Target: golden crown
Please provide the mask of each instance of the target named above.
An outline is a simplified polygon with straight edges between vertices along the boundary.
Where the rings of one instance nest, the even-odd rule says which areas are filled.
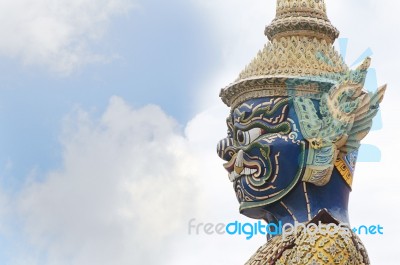
[[[299,95],[314,98],[320,98],[322,92],[328,91],[336,84],[344,81],[362,84],[364,82],[366,73],[369,66],[369,59],[365,61],[361,67],[355,71],[350,71],[348,67],[333,46],[333,43],[339,35],[338,30],[332,25],[327,16],[325,2],[321,0],[277,0],[276,17],[265,29],[265,34],[270,40],[251,62],[240,74],[237,80],[225,88],[221,90],[220,96],[225,104],[233,108],[247,99],[271,96],[278,96]]]

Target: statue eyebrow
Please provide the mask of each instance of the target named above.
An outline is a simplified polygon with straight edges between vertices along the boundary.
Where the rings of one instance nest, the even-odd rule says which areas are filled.
[[[264,102],[259,104],[255,106],[251,110],[247,111],[241,111],[238,109],[235,110],[235,114],[238,116],[234,120],[240,123],[250,123],[255,118],[259,119],[263,119],[265,117],[269,117],[273,118],[274,114],[281,108],[283,108],[282,111],[281,115],[284,115],[288,108],[289,99],[287,98],[280,98],[276,99],[271,99],[270,102]]]
[[[272,133],[282,133],[286,134],[290,132],[291,130],[291,125],[290,123],[286,121],[276,124],[272,125],[267,123],[267,122],[260,120],[258,120],[245,125],[241,124],[235,123],[234,127],[234,131],[240,130],[245,131],[250,130],[254,128],[260,128],[264,130],[264,132],[269,134]]]

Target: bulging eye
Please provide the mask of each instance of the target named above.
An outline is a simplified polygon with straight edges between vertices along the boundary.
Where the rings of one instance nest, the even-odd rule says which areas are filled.
[[[263,134],[263,130],[260,128],[254,128],[252,129],[247,131],[237,130],[237,140],[240,145],[248,145],[258,138],[260,136]]]

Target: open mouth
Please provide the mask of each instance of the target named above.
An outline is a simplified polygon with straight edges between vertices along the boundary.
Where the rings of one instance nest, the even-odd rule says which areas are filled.
[[[261,171],[261,167],[258,161],[252,159],[246,158],[243,156],[247,156],[241,149],[239,152],[234,155],[230,161],[224,164],[224,168],[228,171],[230,181],[233,182],[243,176],[247,176],[255,178],[259,178],[260,176]]]

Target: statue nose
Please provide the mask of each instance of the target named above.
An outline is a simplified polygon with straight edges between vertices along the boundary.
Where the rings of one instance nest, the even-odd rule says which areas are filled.
[[[226,138],[224,139],[219,141],[219,142],[217,146],[217,152],[219,157],[227,161],[229,161],[231,158],[225,151],[227,148],[233,145],[233,139],[231,138]]]

